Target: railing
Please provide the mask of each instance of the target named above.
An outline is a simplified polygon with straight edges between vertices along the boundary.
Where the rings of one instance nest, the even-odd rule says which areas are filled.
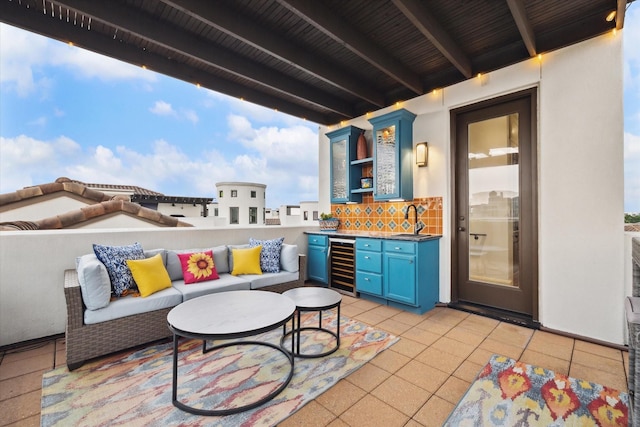
[[[115,230],[91,229],[1,232],[0,237],[0,347],[16,343],[63,333],[66,325],[66,312],[63,288],[63,273],[65,269],[75,268],[75,257],[92,252],[92,244],[123,245],[140,242],[144,249],[163,248],[174,249],[211,247],[228,244],[247,244],[249,237],[268,239],[285,236],[285,243],[297,244],[300,253],[306,254],[307,243],[304,231],[314,228],[307,226],[297,226],[287,227],[261,227],[241,228],[236,227],[192,228],[120,229]]]

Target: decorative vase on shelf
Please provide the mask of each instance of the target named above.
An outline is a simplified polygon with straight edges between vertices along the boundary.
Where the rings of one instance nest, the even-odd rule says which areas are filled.
[[[367,144],[366,139],[364,135],[364,132],[361,132],[360,136],[358,137],[357,144],[357,159],[360,160],[364,159],[368,157],[367,150]]]

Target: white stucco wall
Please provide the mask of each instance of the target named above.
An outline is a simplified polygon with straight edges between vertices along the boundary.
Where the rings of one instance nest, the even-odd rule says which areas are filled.
[[[265,225],[264,216],[266,189],[266,184],[242,182],[220,182],[216,184],[216,192],[218,203],[219,217],[226,220],[225,224],[230,224],[230,208],[235,207],[239,208],[239,223],[232,225],[241,226],[250,226]],[[249,207],[257,207],[257,224],[249,224]],[[250,191],[256,191],[256,197],[252,199]],[[237,197],[231,197],[232,191],[237,191]],[[220,191],[224,193],[220,198]]]
[[[449,303],[451,296],[451,218],[452,212],[450,110],[532,87],[538,87],[539,295],[539,319],[544,327],[618,344],[624,343],[624,313],[623,160],[622,35],[605,35],[564,49],[544,54],[541,61],[536,58],[403,102],[401,106],[418,115],[414,122],[413,141],[429,141],[429,163],[427,168],[414,168],[414,198],[443,196],[443,237],[440,241],[440,301]],[[329,142],[324,134],[335,127],[319,129],[319,204],[321,210],[329,210]],[[366,117],[362,116],[344,124],[371,129]],[[370,114],[376,116],[391,111],[393,106]]]

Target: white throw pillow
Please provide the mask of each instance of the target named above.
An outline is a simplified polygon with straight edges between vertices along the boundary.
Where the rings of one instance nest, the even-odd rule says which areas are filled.
[[[111,282],[106,268],[102,262],[93,254],[87,254],[76,259],[78,277],[78,281],[80,285],[83,301],[88,310],[95,310],[106,307],[109,304],[111,296]]]
[[[298,272],[299,268],[298,257],[298,249],[297,245],[287,244],[282,244],[280,259],[281,269],[288,272]]]

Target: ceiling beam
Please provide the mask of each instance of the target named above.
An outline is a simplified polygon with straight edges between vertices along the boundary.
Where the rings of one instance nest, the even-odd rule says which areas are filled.
[[[56,4],[75,10],[118,29],[133,34],[153,44],[161,46],[232,74],[249,80],[255,83],[332,111],[345,117],[353,116],[353,110],[351,105],[312,86],[287,77],[266,66],[251,60],[241,57],[230,51],[183,32],[177,30],[132,8],[113,3],[97,2],[89,0],[59,0]]]
[[[531,24],[527,16],[525,8],[521,0],[506,0],[509,8],[530,56],[533,57],[537,56],[535,37]]]
[[[453,40],[445,30],[441,26],[437,20],[426,8],[421,0],[392,0],[396,6],[413,24],[467,79],[473,75],[471,61],[463,51]]]
[[[281,98],[211,74],[203,70],[195,68],[122,41],[87,29],[86,25],[82,27],[42,12],[33,8],[28,8],[15,2],[4,2],[0,3],[0,21],[65,43],[71,42],[76,46],[138,66],[144,65],[149,69],[186,82],[195,84],[226,95],[270,108],[317,123],[331,124],[341,120],[334,115],[322,114],[312,109],[285,100]]]
[[[620,30],[622,29],[624,25],[624,21],[626,10],[627,0],[617,0],[616,17],[616,30]]]
[[[375,44],[365,35],[357,30],[333,11],[325,7],[321,2],[304,0],[277,0],[281,5],[302,18],[351,51],[387,75],[419,95],[424,93],[423,86],[419,75],[397,60],[393,58],[393,55],[385,51]]]
[[[361,79],[350,75],[347,71],[331,66],[330,62],[314,55],[310,55],[307,51],[294,45],[289,41],[258,24],[250,21],[226,7],[220,2],[203,2],[199,0],[163,0],[164,3],[186,14],[258,49],[330,84],[352,95],[365,100],[378,107],[385,107],[384,98],[378,90],[365,83]]]

